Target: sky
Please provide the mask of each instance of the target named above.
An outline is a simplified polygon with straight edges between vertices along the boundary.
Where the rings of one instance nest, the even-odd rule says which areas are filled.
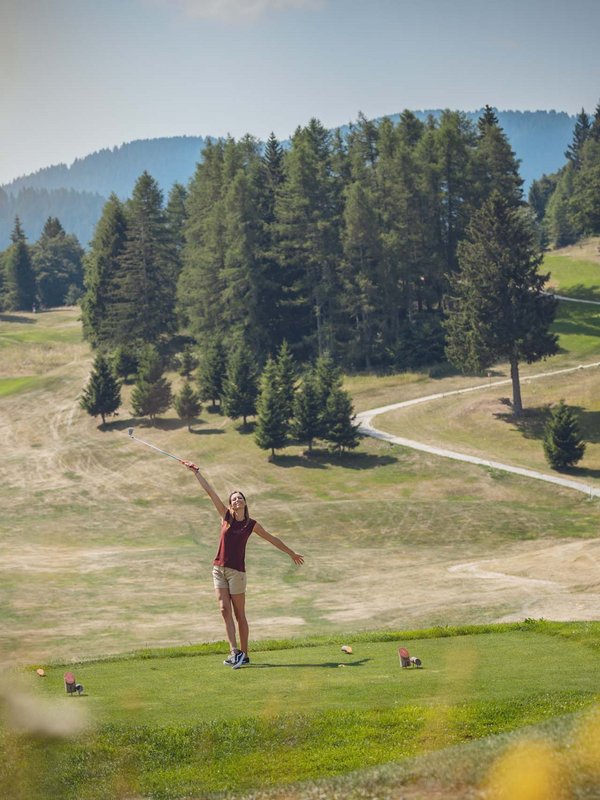
[[[180,135],[253,135],[265,139],[272,130],[282,140],[314,116],[329,128],[355,120],[359,112],[374,118],[410,109],[450,108],[471,111],[488,103],[501,110],[551,110],[592,113],[600,99],[600,0],[215,0],[0,0],[0,184],[52,164],[67,163],[100,149],[139,139]]]

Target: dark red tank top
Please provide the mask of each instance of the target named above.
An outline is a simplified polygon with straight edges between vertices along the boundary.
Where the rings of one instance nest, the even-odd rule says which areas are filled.
[[[245,554],[246,544],[256,522],[252,519],[237,521],[228,510],[222,522],[219,546],[213,565],[231,568],[245,573]]]

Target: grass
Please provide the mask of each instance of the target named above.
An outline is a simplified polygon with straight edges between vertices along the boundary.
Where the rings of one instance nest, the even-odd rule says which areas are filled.
[[[5,744],[17,759],[4,766],[2,781],[15,800],[48,796],[81,799],[138,795],[155,798],[204,797],[213,792],[238,793],[329,777],[392,761],[400,761],[592,707],[598,699],[595,669],[600,641],[600,624],[562,624],[529,621],[515,625],[365,634],[352,641],[354,654],[342,654],[339,641],[314,639],[302,643],[272,642],[253,653],[253,665],[238,672],[222,667],[222,654],[212,654],[212,647],[174,650],[69,666],[86,688],[85,697],[72,699],[62,695],[62,666],[49,667],[43,682],[28,671],[25,683],[49,715],[85,707],[95,723],[87,732],[57,740],[40,734],[43,724],[38,718],[35,738],[4,732]],[[423,659],[423,670],[400,670],[395,649],[402,642]],[[17,766],[30,777],[21,795],[15,792]]]
[[[562,255],[558,253],[552,253],[545,255],[543,269],[550,272],[550,284],[558,294],[581,299],[600,301],[600,263],[589,260],[579,259],[566,255]]]
[[[45,664],[49,678],[25,687],[24,696],[36,692],[36,713],[25,714],[30,734],[2,733],[1,789],[10,798],[204,797],[211,792],[286,792],[331,797],[373,791],[441,753],[454,763],[456,752],[534,723],[568,727],[596,699],[595,672],[599,634],[595,623],[493,625],[526,616],[593,615],[594,557],[600,506],[573,492],[369,440],[342,459],[322,451],[309,458],[293,446],[271,461],[237,425],[205,409],[190,434],[171,412],[152,429],[130,416],[128,386],[120,416],[102,430],[78,408],[77,397],[88,376],[92,355],[81,340],[76,308],[0,320],[0,373],[14,380],[36,378],[36,390],[5,393],[0,399],[3,457],[0,463],[0,554],[2,661]],[[187,472],[130,441],[125,432],[132,425],[159,447],[197,459],[220,494],[242,486],[260,522],[307,557],[300,571],[264,542],[251,540],[248,552],[252,668],[236,673],[223,668],[222,628],[209,577],[218,534],[214,512]],[[589,369],[523,386],[532,414],[515,430],[496,391],[441,401],[445,411],[430,435],[448,435],[449,443],[532,460],[543,415],[557,394],[576,405],[590,440],[597,429],[597,378]],[[359,409],[473,385],[473,377],[426,371],[398,376],[351,376],[345,381]],[[558,324],[562,351],[553,361],[524,369],[525,375],[600,358],[597,318],[589,305],[562,304]],[[75,736],[48,732],[48,719],[60,722],[83,708],[92,714],[93,726]],[[411,627],[402,637],[426,663],[423,671],[400,672],[396,660],[397,631]],[[65,698],[61,687],[65,661],[72,665],[88,697]],[[412,437],[427,437],[426,417],[408,420]],[[343,668],[341,630],[351,639],[355,653]],[[348,772],[386,763],[390,772],[347,776]],[[472,565],[490,571],[494,580],[456,569]],[[594,460],[586,462],[586,479],[597,480]],[[585,458],[596,458],[597,443],[592,440]],[[14,686],[10,683],[3,706],[9,708]]]

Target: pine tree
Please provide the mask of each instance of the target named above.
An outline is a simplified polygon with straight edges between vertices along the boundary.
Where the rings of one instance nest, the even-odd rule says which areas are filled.
[[[96,226],[89,250],[84,259],[84,282],[86,291],[82,300],[82,319],[84,336],[94,346],[125,344],[132,344],[129,335],[121,336],[121,332],[113,327],[109,312],[118,300],[118,291],[121,280],[121,265],[120,260],[125,248],[127,233],[127,223],[122,203],[113,193],[104,206],[101,217]]]
[[[502,358],[510,362],[513,390],[513,412],[517,417],[522,411],[519,372],[519,362],[532,363],[557,352],[557,336],[550,332],[558,301],[543,292],[548,276],[538,272],[542,256],[532,234],[531,227],[520,210],[496,192],[478,212],[474,213],[467,232],[467,238],[459,247],[460,270],[450,278],[450,295],[445,326],[447,337],[446,353],[451,362],[465,371],[481,371]]]
[[[4,257],[5,285],[5,306],[8,310],[19,311],[31,311],[36,300],[36,283],[30,251],[19,219],[17,216],[11,236],[12,245],[7,250]]]
[[[256,413],[256,406],[258,391],[258,368],[250,348],[246,345],[241,345],[234,349],[228,360],[225,381],[224,379],[222,402],[224,414],[233,420],[242,417],[244,428],[247,424],[247,417]]]
[[[572,163],[575,169],[579,168],[581,164],[581,152],[584,145],[589,136],[591,128],[590,120],[583,107],[577,116],[574,128],[572,140],[564,154],[567,159]]]
[[[134,414],[139,417],[149,417],[153,425],[157,416],[167,410],[172,405],[172,393],[170,383],[164,378],[162,361],[155,347],[148,344],[141,355],[137,381],[132,392],[131,401]]]
[[[475,208],[479,208],[484,201],[488,199],[493,191],[497,191],[509,202],[517,206],[523,202],[522,188],[523,182],[519,174],[519,163],[514,153],[493,109],[487,104],[477,124],[478,133],[472,158],[473,164],[474,196],[472,202]]]
[[[188,430],[191,430],[191,422],[200,415],[202,407],[198,395],[193,389],[189,382],[186,381],[183,386],[179,394],[174,397],[174,406],[179,418],[187,422],[188,426]]]
[[[293,415],[291,430],[293,435],[299,442],[307,445],[309,454],[311,452],[313,443],[323,432],[323,410],[319,400],[319,395],[317,391],[315,375],[313,370],[308,370],[294,396]]]
[[[297,376],[295,362],[288,344],[287,340],[284,340],[280,347],[275,360],[277,385],[280,393],[287,420],[289,421],[293,415],[293,407]]]
[[[286,179],[276,200],[276,214],[277,244],[284,276],[283,295],[281,306],[283,323],[294,351],[309,355],[321,353],[334,346],[334,321],[336,317],[339,288],[337,269],[340,253],[341,196],[340,187],[332,168],[331,136],[317,119],[312,119],[306,127],[297,129],[292,138],[292,145],[285,158]]]
[[[178,267],[181,268],[180,258],[185,245],[185,228],[188,217],[186,203],[188,193],[186,187],[176,181],[170,190],[165,210],[166,226],[176,253],[178,257]]]
[[[552,411],[550,417],[545,427],[543,445],[546,458],[553,469],[559,470],[572,466],[582,459],[584,454],[586,445],[581,438],[577,420],[572,410],[562,400]]]
[[[66,234],[59,220],[49,216],[39,239],[32,249],[32,262],[36,275],[38,295],[41,304],[46,307],[54,307],[75,302],[83,293],[83,260],[84,252],[75,236]]]
[[[224,262],[225,257],[224,220],[223,200],[225,184],[224,177],[224,143],[220,141],[214,144],[209,142],[203,151],[202,159],[189,185],[186,201],[187,218],[184,229],[185,241],[183,252],[183,266],[177,285],[177,307],[179,317],[189,325],[191,332],[199,342],[212,338],[224,336],[226,332],[227,307],[222,303]]]
[[[139,366],[139,353],[134,347],[126,345],[118,345],[112,352],[110,359],[111,366],[113,374],[118,378],[122,379],[124,383],[128,383],[131,376],[137,373]]]
[[[261,449],[271,450],[271,457],[275,457],[275,450],[286,446],[289,427],[286,416],[287,410],[283,402],[279,388],[276,364],[271,358],[266,364],[260,379],[260,391],[257,403],[257,416],[255,432],[255,441]]]
[[[324,418],[325,428],[323,438],[333,443],[335,449],[340,453],[347,449],[352,449],[358,446],[359,440],[359,435],[353,422],[353,410],[351,398],[347,392],[337,385],[330,393],[327,401]]]
[[[114,415],[121,404],[120,389],[119,383],[114,377],[108,361],[101,353],[95,357],[93,368],[88,384],[84,389],[80,401],[80,407],[86,411],[90,416],[101,416],[103,426],[106,421],[106,416]]]
[[[225,350],[220,340],[212,340],[206,346],[197,371],[197,378],[199,386],[199,396],[202,401],[211,401],[214,410],[223,393],[223,383],[226,372],[226,362],[227,362]]]
[[[179,373],[189,381],[192,373],[198,366],[198,360],[191,346],[187,344],[179,356]]]
[[[139,338],[142,342],[155,343],[161,335],[173,332],[175,328],[174,304],[175,300],[175,261],[177,257],[169,232],[162,204],[162,193],[155,179],[145,171],[136,182],[131,199],[126,205],[127,227],[127,236],[124,249],[119,258],[120,273],[116,296],[108,310],[107,317],[120,342]]]

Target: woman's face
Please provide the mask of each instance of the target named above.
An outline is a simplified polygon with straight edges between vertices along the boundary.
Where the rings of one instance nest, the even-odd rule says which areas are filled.
[[[230,505],[234,512],[239,511],[243,511],[246,504],[245,499],[242,493],[236,491],[231,494],[230,499]]]

